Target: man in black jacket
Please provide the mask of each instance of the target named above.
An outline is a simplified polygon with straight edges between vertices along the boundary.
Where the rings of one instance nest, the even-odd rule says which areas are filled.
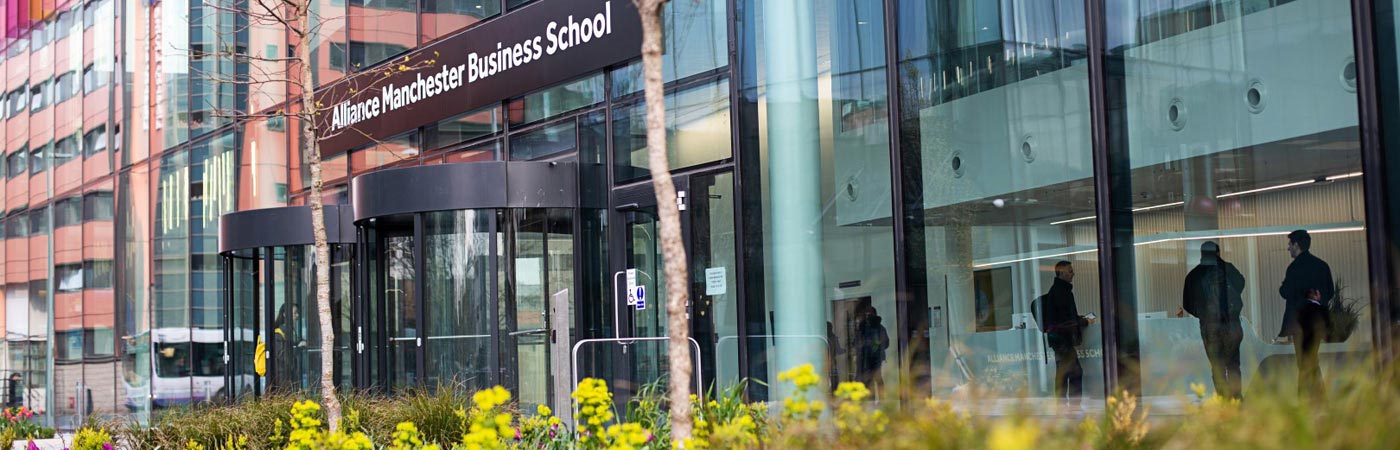
[[[1318,357],[1320,345],[1326,333],[1327,306],[1335,294],[1332,274],[1327,263],[1310,253],[1311,237],[1306,230],[1297,230],[1288,235],[1288,250],[1293,259],[1286,271],[1286,275],[1278,293],[1287,301],[1280,335],[1285,341],[1291,340],[1295,348],[1295,357],[1299,371],[1299,394],[1322,393],[1321,373]]]
[[[1092,319],[1079,316],[1073,292],[1072,282],[1075,275],[1072,263],[1060,260],[1055,267],[1056,276],[1048,293],[1043,296],[1038,303],[1038,307],[1042,308],[1041,317],[1049,345],[1055,356],[1056,369],[1055,380],[1056,398],[1068,404],[1074,404],[1081,398],[1083,369],[1080,363],[1076,348],[1081,342],[1083,329],[1092,323]]]
[[[1240,398],[1242,391],[1240,348],[1243,336],[1240,314],[1243,306],[1242,295],[1246,280],[1238,269],[1221,258],[1219,246],[1215,242],[1207,241],[1201,245],[1200,263],[1187,274],[1183,291],[1183,309],[1199,319],[1202,339],[1211,367],[1213,381],[1217,394],[1231,398]]]

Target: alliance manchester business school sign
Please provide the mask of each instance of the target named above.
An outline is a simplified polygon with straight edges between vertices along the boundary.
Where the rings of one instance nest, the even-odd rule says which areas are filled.
[[[361,72],[316,94],[324,109],[317,116],[321,137],[321,152],[325,155],[338,153],[515,96],[556,84],[640,56],[641,24],[631,0],[544,0],[494,19],[400,57],[377,70]]]

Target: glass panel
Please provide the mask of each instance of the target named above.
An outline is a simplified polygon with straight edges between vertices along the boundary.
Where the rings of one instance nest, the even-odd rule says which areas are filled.
[[[729,86],[727,80],[720,80],[667,95],[667,151],[669,164],[673,170],[726,159],[731,156],[731,126],[729,110]],[[617,183],[650,176],[646,140],[645,101],[635,105],[614,110],[613,141],[616,165],[614,175]]]
[[[692,309],[692,335],[700,345],[704,371],[703,380],[712,380],[719,390],[739,381],[741,377],[738,357],[740,350],[738,315],[737,256],[736,252],[734,179],[732,173],[726,173],[690,177],[688,197],[692,200],[687,209],[690,213],[690,245]]]
[[[599,103],[604,100],[604,78],[602,72],[584,78],[560,84],[510,101],[507,106],[508,121],[512,125],[519,125],[548,119],[578,109]]]
[[[482,161],[488,161],[496,159],[496,155],[500,152],[500,144],[499,140],[494,140],[488,143],[478,146],[460,150],[456,150],[443,155],[443,163],[452,163]]]
[[[315,34],[311,50],[313,61],[313,86],[325,86],[343,77],[348,70],[347,31],[346,5],[344,0],[317,0],[311,3],[312,11],[310,15],[315,25],[312,29]]]
[[[692,1],[666,2],[663,14],[664,43],[662,62],[664,82],[669,82],[728,65],[727,2],[715,1],[700,2]],[[641,63],[638,61],[612,73],[613,98],[641,91],[644,87],[642,77]]]
[[[256,347],[258,339],[257,315],[261,310],[257,304],[262,297],[259,293],[262,289],[259,274],[261,267],[261,260],[256,258],[256,253],[251,251],[230,259],[233,273],[231,298],[232,306],[229,316],[230,357],[229,370],[233,382],[230,391],[234,399],[245,398],[261,392],[261,383],[255,383]]]
[[[430,150],[434,150],[469,141],[494,134],[501,130],[498,106],[491,106],[484,109],[470,112],[429,125],[423,129],[423,148]]]
[[[419,307],[415,279],[414,238],[409,236],[386,236],[382,241],[383,245],[385,286],[384,293],[384,311],[387,323],[386,337],[389,346],[387,355],[389,386],[396,388],[412,386],[420,382],[417,364],[420,330],[417,311]]]
[[[776,380],[777,372],[810,363],[834,386],[837,381],[861,381],[871,388],[877,401],[893,397],[892,387],[900,382],[896,329],[897,309],[893,272],[895,244],[891,217],[890,152],[882,2],[875,0],[823,0],[809,3],[755,2],[744,8],[747,40],[739,47],[752,66],[745,68],[744,96],[748,115],[741,141],[761,165],[745,185],[761,187],[760,195],[746,199],[744,208],[762,224],[750,222],[748,229],[761,232],[748,244],[762,249],[761,274],[763,292],[752,292],[748,314],[750,377],[766,382],[750,384],[755,397],[778,402],[792,387]]]
[[[1267,376],[1308,395],[1323,392],[1332,376],[1371,352],[1372,336],[1365,221],[1353,57],[1351,5],[1343,0],[1296,0],[1288,3],[1214,3],[1221,12],[1206,20],[1183,20],[1199,16],[1197,5],[1163,5],[1150,9],[1107,8],[1108,20],[1128,26],[1109,35],[1109,59],[1118,65],[1108,98],[1115,177],[1130,181],[1131,195],[1114,196],[1113,210],[1133,212],[1115,216],[1115,236],[1132,236],[1132,245],[1116,249],[1134,296],[1124,296],[1120,305],[1141,348],[1141,386],[1144,399],[1163,412],[1181,409],[1180,387],[1192,382],[1204,382],[1222,395],[1249,397]]]
[[[499,0],[421,0],[421,41],[426,42],[450,34],[455,31],[476,23],[483,19],[499,14],[501,4]]]
[[[1027,407],[1053,414],[1059,406],[1101,408],[1101,402],[1083,402],[1082,397],[1103,398],[1102,328],[1084,316],[1100,312],[1094,220],[1094,188],[1082,2],[1013,1],[981,3],[920,0],[900,2],[901,103],[904,118],[902,152],[924,169],[904,173],[905,189],[923,192],[921,229],[925,258],[913,266],[926,268],[928,313],[910,319],[929,332],[925,341],[933,396],[946,397],[970,383],[988,390],[987,396],[969,408],[993,408],[999,398],[1023,398]],[[871,179],[859,177],[847,181],[854,200]],[[861,219],[874,218],[868,209]]]
[[[488,228],[496,213],[490,210],[464,210],[424,214],[426,281],[426,300],[428,327],[425,350],[428,366],[428,383],[430,387],[457,386],[470,390],[492,386],[490,367],[491,335],[490,317],[492,268],[490,254],[492,236]]]
[[[351,168],[354,174],[360,174],[380,167],[405,161],[416,161],[419,154],[418,135],[415,131],[389,138],[351,152],[350,160]]]
[[[667,295],[659,281],[664,275],[665,266],[659,236],[659,222],[655,205],[625,213],[624,226],[624,242],[623,267],[637,270],[637,285],[645,290],[644,309],[637,310],[633,306],[630,329],[623,335],[634,337],[667,337],[666,301]],[[627,363],[631,370],[632,389],[640,388],[640,385],[659,380],[667,373],[667,345],[652,343],[635,346]]]
[[[417,0],[349,0],[349,59],[353,69],[358,70],[368,68],[417,46]]]
[[[509,142],[510,153],[513,160],[528,160],[559,153],[573,151],[576,147],[575,121],[567,118],[565,121],[527,132],[511,135]]]

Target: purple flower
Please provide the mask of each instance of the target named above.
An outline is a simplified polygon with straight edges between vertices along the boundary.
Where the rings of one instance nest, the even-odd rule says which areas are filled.
[[[516,430],[515,431],[515,440],[518,441],[522,439],[522,437],[521,433],[518,429]]]
[[[104,443],[102,447],[103,449],[104,450],[114,450],[114,449],[111,443]]]
[[[32,440],[28,440],[27,450],[40,450],[36,443]]]

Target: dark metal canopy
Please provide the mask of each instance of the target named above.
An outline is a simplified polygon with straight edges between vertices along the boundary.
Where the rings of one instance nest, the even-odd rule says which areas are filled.
[[[222,215],[219,220],[219,253],[224,253],[241,250],[264,247],[307,245],[314,244],[311,208],[307,206],[294,206],[241,211]],[[323,209],[328,242],[332,244],[345,243],[354,243],[356,238],[350,205],[325,205]]]
[[[578,206],[577,164],[573,162],[473,162],[392,169],[364,174],[352,180],[352,199],[355,221],[398,214],[450,210],[508,208],[572,208]]]

